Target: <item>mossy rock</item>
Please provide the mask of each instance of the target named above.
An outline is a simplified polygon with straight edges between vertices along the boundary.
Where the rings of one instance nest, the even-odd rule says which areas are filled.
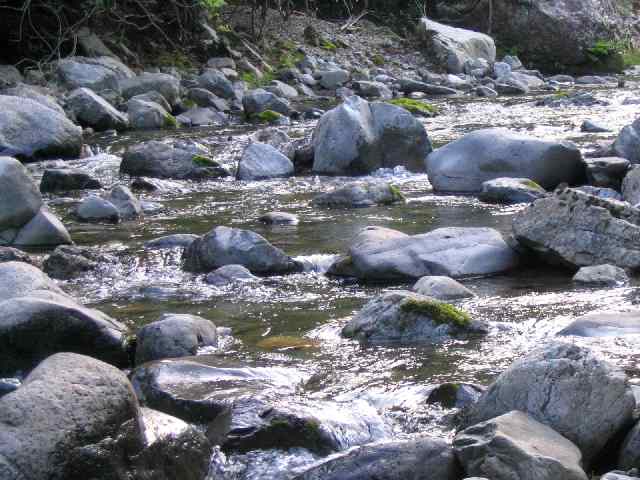
[[[465,312],[450,304],[434,300],[426,299],[425,300],[412,298],[407,298],[401,303],[400,308],[402,313],[429,317],[435,323],[439,325],[450,325],[459,328],[465,328],[470,326],[471,322],[471,317]]]
[[[521,184],[529,188],[545,192],[545,189],[536,182],[532,180],[528,179],[521,181]]]
[[[324,49],[325,50],[333,52],[337,50],[337,48],[338,48],[336,44],[328,40],[323,40],[321,43],[320,48]]]
[[[313,349],[318,347],[319,342],[315,340],[305,338],[290,336],[271,336],[273,337],[268,337],[261,340],[257,343],[257,347],[268,351],[281,350],[296,350]]]
[[[178,128],[178,123],[176,119],[173,115],[169,114],[167,114],[164,119],[164,123],[163,128],[170,129],[174,129]]]
[[[439,109],[435,106],[426,102],[418,100],[407,98],[398,98],[387,101],[387,103],[403,108],[411,113],[415,115],[419,115],[429,117],[435,116],[439,113]]]
[[[194,155],[192,158],[192,162],[196,165],[200,167],[206,168],[207,167],[216,167],[220,165],[215,161],[209,158],[202,155]]]
[[[253,117],[260,122],[265,123],[275,123],[279,121],[279,120],[285,116],[277,112],[270,110],[266,110],[259,113]]]
[[[375,54],[371,59],[373,64],[377,66],[381,66],[385,64],[385,60],[383,56],[380,54]]]
[[[406,201],[406,197],[396,185],[390,184],[389,186],[389,190],[392,196],[392,203],[398,202],[402,202]]]

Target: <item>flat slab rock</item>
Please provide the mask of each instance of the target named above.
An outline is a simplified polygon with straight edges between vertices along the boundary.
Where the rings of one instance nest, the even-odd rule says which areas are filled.
[[[519,242],[532,250],[548,263],[564,265],[573,268],[596,265],[609,264],[628,269],[640,269],[640,211],[624,203],[600,198],[569,188],[559,188],[552,195],[538,200],[516,215],[513,222],[513,233]]]
[[[640,334],[640,310],[635,311],[612,313],[591,313],[580,317],[575,320],[569,325],[560,331],[557,335],[564,336],[597,337],[605,337],[629,335],[635,335]]]

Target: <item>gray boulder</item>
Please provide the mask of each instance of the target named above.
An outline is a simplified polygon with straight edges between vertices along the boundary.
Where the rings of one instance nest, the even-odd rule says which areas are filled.
[[[95,270],[98,266],[100,261],[105,259],[104,255],[99,254],[88,248],[67,245],[63,245],[58,247],[49,255],[45,259],[43,263],[43,271],[52,278],[63,280],[67,280],[78,276],[87,271]]]
[[[163,96],[172,108],[176,106],[180,99],[180,83],[179,79],[171,75],[164,73],[150,73],[146,72],[140,75],[130,78],[126,78],[119,81],[119,87],[123,97],[127,100],[133,97],[153,91],[157,92]]]
[[[488,326],[481,322],[472,320],[468,314],[450,305],[416,293],[407,291],[390,291],[368,302],[347,324],[342,331],[342,335],[348,338],[354,338],[363,343],[412,342],[421,342],[446,338],[459,335],[472,334],[488,334]]]
[[[251,143],[245,149],[239,162],[236,178],[239,180],[260,180],[265,179],[291,176],[294,172],[294,166],[290,159],[284,155],[272,146],[264,143]]]
[[[0,232],[9,229],[19,229],[34,217],[39,211],[43,204],[42,198],[36,186],[29,176],[27,171],[21,163],[14,159],[9,157],[0,157]]]
[[[335,69],[337,70],[320,71],[316,72],[316,76],[321,87],[330,90],[334,90],[342,86],[349,81],[350,77],[350,73],[348,71],[341,69]]]
[[[182,125],[193,127],[201,126],[226,125],[228,122],[226,115],[215,109],[210,107],[194,107],[181,114],[176,117],[176,120]]]
[[[222,112],[226,112],[230,111],[229,103],[225,100],[212,93],[208,90],[203,88],[193,88],[188,91],[188,98],[194,102],[200,107],[209,107],[214,108]]]
[[[622,183],[621,189],[624,200],[640,209],[640,167],[635,167],[626,175]]]
[[[424,276],[417,281],[411,289],[418,294],[434,298],[438,300],[445,301],[474,297],[474,293],[463,285],[449,277],[443,276]]]
[[[461,476],[461,472],[450,445],[445,440],[428,437],[416,439],[365,445],[340,456],[334,457],[313,467],[294,478],[296,480],[373,480],[377,479],[392,480],[421,480],[427,478],[434,480],[458,480]]]
[[[119,80],[127,78],[131,78],[135,76],[132,71],[118,60],[107,56],[94,58],[80,57],[69,57],[62,60],[57,63],[57,74],[60,81],[66,88],[73,89],[85,87],[98,92],[106,90],[119,91]]]
[[[598,158],[585,158],[584,161],[586,165],[587,179],[590,185],[620,190],[622,181],[628,171],[630,164],[628,160],[618,157],[602,157]],[[640,197],[638,201],[640,202]]]
[[[144,247],[146,249],[162,249],[179,247],[184,248],[188,247],[194,241],[199,238],[197,235],[191,234],[175,234],[161,237],[145,242]]]
[[[172,112],[172,107],[163,95],[154,90],[152,90],[145,93],[136,95],[130,98],[130,100],[133,99],[142,101],[147,102],[155,103],[159,105],[168,112]]]
[[[505,177],[530,179],[546,189],[551,189],[564,182],[571,184],[579,182],[584,177],[584,167],[579,149],[571,143],[542,140],[500,128],[493,128],[475,131],[430,153],[425,163],[430,181],[436,191],[479,192],[484,181]]]
[[[88,355],[119,367],[128,366],[128,358],[125,339],[127,331],[125,326],[96,310],[84,308],[66,297],[51,292],[46,298],[26,296],[16,297],[0,302],[0,369],[2,374],[11,374],[19,370],[25,371],[32,368],[49,355],[59,352],[71,352]]]
[[[137,129],[156,129],[175,128],[177,125],[177,120],[160,105],[154,102],[146,101],[135,98],[131,98],[127,103],[127,109],[129,117],[129,121],[132,128]]]
[[[635,335],[640,334],[640,311],[636,311],[612,313],[593,313],[584,315],[579,317],[566,327],[557,334],[563,336],[596,337],[615,337],[627,335]]]
[[[216,326],[211,321],[195,315],[179,314],[165,314],[158,320],[148,324],[138,331],[136,349],[136,364],[141,364],[153,360],[157,360],[165,358],[174,358],[195,355],[199,348],[207,346],[216,347],[218,343]]]
[[[471,425],[485,421],[514,410],[519,410],[548,426],[575,444],[581,451],[587,466],[610,440],[630,424],[635,403],[635,399],[626,376],[622,370],[597,357],[588,349],[575,345],[560,343],[553,343],[536,350],[514,363],[497,378],[468,413],[465,424]]]
[[[62,115],[66,115],[64,110],[60,105],[49,89],[43,88],[37,88],[33,86],[20,83],[14,87],[5,89],[0,92],[3,95],[13,96],[30,99],[46,107],[58,112]]]
[[[139,201],[128,188],[122,185],[118,185],[105,195],[105,199],[116,207],[118,211],[120,220],[130,220],[140,218],[142,215],[142,207]]]
[[[364,98],[379,98],[385,100],[393,98],[393,92],[384,84],[380,82],[364,81],[358,81],[353,83],[354,91],[360,96]]]
[[[217,268],[227,265],[242,265],[253,273],[264,274],[283,274],[297,272],[302,270],[300,263],[287,256],[283,251],[269,243],[266,239],[252,231],[219,226],[192,243],[185,251],[183,256],[184,268],[189,271],[200,271],[209,272]]]
[[[489,203],[511,204],[524,203],[529,203],[546,195],[546,191],[539,185],[531,180],[524,178],[497,178],[482,183],[481,190],[478,197],[481,201]]]
[[[0,155],[14,156],[26,160],[40,157],[57,156],[79,156],[82,142],[82,129],[76,126],[63,115],[32,100],[13,96],[0,95]]]
[[[235,94],[233,85],[220,71],[212,69],[206,69],[198,78],[198,83],[201,88],[203,88],[224,99],[231,99],[235,98]]]
[[[494,480],[509,480],[517,478],[519,480],[589,480],[581,467],[582,457],[579,449],[571,442],[547,426],[540,423],[526,414],[518,411],[512,411],[505,414],[470,427],[457,434],[453,441],[453,448],[467,475],[485,476]]]
[[[564,265],[573,268],[605,264],[609,264],[623,268],[634,269],[640,268],[640,211],[621,202],[603,199],[569,188],[559,188],[551,195],[534,202],[515,216],[512,225],[515,238],[548,263]]]
[[[105,100],[89,89],[85,88],[80,88],[71,92],[67,99],[67,106],[81,125],[86,127],[90,127],[97,131],[110,130],[108,129],[125,130],[128,126],[128,120],[127,116],[117,110]]]
[[[57,296],[65,296],[64,292],[60,289],[54,281],[37,268],[27,263],[16,261],[4,262],[0,264],[0,302],[23,296],[35,297],[42,296],[47,297],[54,293]]]
[[[354,95],[346,99],[344,103],[324,114],[319,121],[314,131],[312,141],[315,152],[313,170],[318,173],[331,174],[366,174],[383,167],[389,168],[401,165],[413,171],[424,171],[424,157],[433,149],[423,125],[405,109],[384,103],[370,103]]]
[[[23,77],[19,70],[15,66],[11,65],[4,64],[0,64],[0,88],[11,87],[23,81]]]
[[[60,245],[65,245],[73,243],[67,230],[58,218],[52,213],[48,211],[46,207],[42,207],[38,213],[26,224],[19,230],[16,236],[13,240],[13,245],[25,247],[50,247]]]
[[[342,276],[354,276],[362,280],[383,281],[403,281],[431,275],[442,275],[454,278],[496,274],[513,268],[519,263],[516,254],[497,231],[489,228],[442,228],[423,234],[409,236],[397,231],[376,227],[367,227],[352,240],[346,257],[339,260],[331,266],[329,273]]]
[[[419,23],[417,32],[429,54],[433,56],[431,60],[451,73],[464,73],[464,63],[480,58],[494,63],[496,56],[496,47],[492,38],[481,33],[449,26],[435,22],[426,18],[422,18]]]
[[[312,201],[312,205],[321,207],[338,208],[356,208],[369,207],[377,205],[388,205],[400,202],[404,202],[405,198],[397,187],[390,183],[377,181],[379,182],[362,182],[352,183],[315,197]]]
[[[192,144],[184,143],[167,144],[159,141],[152,140],[131,146],[125,151],[120,168],[120,172],[133,176],[145,176],[159,178],[194,179],[218,178],[229,175],[228,171],[217,162],[211,159],[209,153]]]
[[[83,222],[95,222],[118,223],[120,220],[120,214],[118,208],[112,203],[105,199],[92,195],[83,200],[77,207],[74,212],[77,219]]]
[[[277,80],[273,80],[270,85],[266,86],[264,90],[269,91],[279,97],[290,99],[298,98],[298,91],[293,87],[281,81]]]
[[[623,285],[628,283],[629,279],[624,269],[611,265],[604,264],[606,265],[597,265],[584,267],[580,268],[573,278],[573,282],[590,285],[609,285],[607,286]]]
[[[205,280],[206,283],[219,287],[228,285],[232,283],[252,281],[259,279],[252,274],[248,269],[241,265],[225,265],[206,275]]]
[[[613,144],[612,148],[615,155],[627,159],[633,164],[640,164],[640,117],[631,124],[623,128]]]
[[[403,79],[399,81],[399,90],[406,94],[410,94],[418,92],[428,95],[454,95],[460,92],[452,88],[419,81],[410,79]]]
[[[296,149],[296,145],[294,142],[284,130],[276,127],[269,127],[257,131],[249,136],[249,141],[259,143],[268,144],[275,148],[283,154],[293,161],[295,157]]]
[[[94,178],[88,173],[80,170],[63,168],[65,169],[47,169],[44,171],[40,185],[40,191],[43,193],[63,192],[75,190],[94,189],[99,189],[103,187],[100,181]]]
[[[95,443],[122,435],[122,441],[135,451],[142,441],[142,436],[138,422],[138,402],[126,375],[112,366],[89,357],[72,353],[59,353],[48,358],[29,374],[20,388],[0,399],[0,477],[8,479],[59,480],[73,478],[94,478],[81,471],[75,476],[69,475],[69,470],[73,468],[73,451]]]
[[[22,262],[33,265],[33,261],[29,255],[29,254],[15,248],[9,247],[0,247],[0,263],[13,262]]]
[[[246,116],[250,118],[263,112],[268,111],[273,111],[288,117],[292,111],[292,110],[288,101],[279,97],[274,94],[263,89],[256,89],[245,93],[242,99],[243,108]]]

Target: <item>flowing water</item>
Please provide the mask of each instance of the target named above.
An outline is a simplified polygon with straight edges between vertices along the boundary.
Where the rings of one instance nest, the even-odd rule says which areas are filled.
[[[409,198],[407,204],[352,210],[323,210],[310,207],[310,199],[348,179],[310,176],[246,183],[228,179],[204,182],[166,181],[167,191],[141,195],[144,200],[158,203],[159,210],[140,221],[110,227],[74,223],[68,214],[81,195],[65,199],[49,198],[50,206],[65,220],[76,243],[99,248],[110,260],[99,270],[67,283],[65,288],[84,302],[134,327],[156,319],[163,312],[192,313],[211,319],[216,325],[231,328],[234,338],[225,355],[245,361],[258,361],[275,366],[296,366],[314,379],[303,394],[310,401],[330,401],[356,410],[359,401],[382,413],[385,424],[378,438],[401,438],[420,433],[451,437],[451,426],[446,420],[450,411],[424,404],[421,393],[427,385],[443,382],[472,382],[486,385],[516,358],[554,336],[576,316],[593,311],[623,311],[640,304],[640,279],[634,279],[631,286],[614,288],[585,288],[572,285],[570,272],[532,265],[501,276],[463,281],[477,296],[457,304],[491,325],[491,333],[483,339],[449,340],[433,345],[361,346],[338,335],[347,318],[384,288],[407,288],[411,285],[366,285],[330,278],[323,273],[337,253],[344,252],[350,238],[366,225],[381,225],[413,234],[448,226],[489,226],[509,235],[513,216],[521,208],[484,205],[472,197],[433,194],[427,177],[399,169],[376,172],[372,177],[390,179]],[[437,102],[443,113],[423,122],[436,147],[478,128],[503,125],[541,138],[574,140],[586,153],[616,134],[582,134],[578,128],[585,118],[601,122],[616,132],[637,117],[638,105],[621,106],[623,99],[640,95],[637,79],[630,79],[625,89],[588,89],[598,97],[609,101],[611,106],[555,108],[533,106],[533,97],[493,100],[446,99]],[[201,276],[181,271],[181,249],[149,251],[142,247],[146,240],[173,233],[203,234],[219,224],[256,231],[289,254],[308,261],[308,272],[222,288],[207,285]],[[173,133],[132,133],[114,137],[96,137],[93,145],[105,154],[97,161],[78,160],[70,163],[94,172],[107,186],[130,179],[118,177],[119,155],[128,144],[169,135],[196,139],[214,150],[217,159],[231,167],[255,127],[243,125],[221,129],[199,129]],[[227,457],[217,452],[211,467],[228,478],[276,478],[317,459],[307,451],[296,449],[288,451],[258,451]],[[625,367],[634,382],[640,382],[638,338],[626,337],[575,339]],[[295,226],[264,226],[256,220],[261,214],[277,209],[298,214],[301,222]],[[315,121],[286,127],[291,137],[311,134]],[[275,336],[284,337],[281,348],[266,348],[262,340]],[[47,163],[30,165],[37,178]],[[295,339],[306,339],[301,349]]]

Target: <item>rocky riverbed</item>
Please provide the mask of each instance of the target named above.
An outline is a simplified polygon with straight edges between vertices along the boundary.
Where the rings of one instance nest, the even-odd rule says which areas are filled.
[[[137,76],[112,64],[88,86],[76,70],[93,62],[66,60],[59,67],[65,111],[7,91],[0,99],[0,238],[5,246],[0,251],[0,421],[0,478],[123,478],[105,472],[127,472],[135,478],[223,479],[408,478],[582,478],[616,469],[635,474],[640,465],[633,417],[640,380],[637,348],[640,329],[640,181],[631,165],[640,162],[638,115],[640,76],[632,69],[623,77],[551,77],[524,70],[512,56],[503,61],[461,58],[462,70],[455,78],[396,66],[367,80],[353,80],[357,69],[322,59],[313,67],[300,55],[297,73],[287,83],[238,92],[232,59],[212,59],[202,75],[181,79],[163,72]],[[392,99],[428,100],[427,117],[386,102]],[[253,108],[267,115],[273,126],[243,117]],[[286,94],[302,84],[323,97]],[[183,104],[187,95],[206,103],[201,109]],[[112,81],[121,96],[109,102]],[[196,116],[209,125],[188,127]]]

